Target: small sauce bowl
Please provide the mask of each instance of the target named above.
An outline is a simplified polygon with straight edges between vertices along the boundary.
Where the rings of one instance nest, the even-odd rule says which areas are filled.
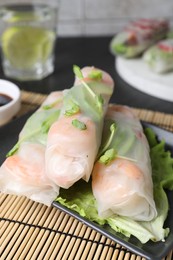
[[[0,79],[0,126],[4,125],[5,124],[13,118],[19,110],[21,105],[21,93],[19,88],[13,83],[9,81]]]

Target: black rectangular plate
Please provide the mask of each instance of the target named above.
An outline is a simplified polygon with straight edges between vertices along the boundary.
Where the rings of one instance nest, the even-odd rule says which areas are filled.
[[[139,240],[132,236],[131,238],[127,238],[121,234],[118,233],[113,230],[107,225],[102,226],[88,220],[82,217],[77,213],[63,206],[57,202],[53,202],[52,205],[57,208],[63,211],[72,216],[109,238],[125,247],[131,251],[148,259],[153,260],[160,260],[169,253],[170,250],[173,249],[173,191],[167,191],[169,202],[170,208],[169,213],[167,219],[165,223],[165,227],[170,227],[170,233],[165,242],[159,242],[153,243],[155,242],[150,241],[145,244],[141,244]],[[28,112],[28,114],[22,117],[11,122],[7,125],[0,128],[0,166],[5,159],[5,154],[9,151],[16,142],[18,138],[18,135],[28,117],[32,114]],[[170,150],[173,157],[173,133],[162,129],[150,123],[142,122],[144,127],[149,127],[153,129],[157,136],[158,140],[164,139],[166,144],[166,149]]]

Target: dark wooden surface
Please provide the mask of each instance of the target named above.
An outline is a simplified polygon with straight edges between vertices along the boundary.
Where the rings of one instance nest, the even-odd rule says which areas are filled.
[[[138,108],[150,109],[150,110],[163,112],[168,113],[173,113],[173,102],[170,102],[155,98],[136,89],[124,82],[115,71],[115,58],[110,54],[109,49],[109,44],[111,37],[83,37],[79,38],[59,38],[57,41],[55,53],[56,53],[55,62],[55,70],[53,74],[44,79],[39,81],[27,82],[20,82],[10,79],[15,83],[22,89],[29,91],[33,91],[43,93],[49,93],[54,90],[61,90],[65,88],[70,88],[73,84],[74,76],[72,70],[73,63],[81,67],[93,65],[106,71],[112,76],[115,81],[115,91],[111,99],[111,102],[130,106]],[[0,66],[0,78],[6,78],[3,74],[2,68]]]

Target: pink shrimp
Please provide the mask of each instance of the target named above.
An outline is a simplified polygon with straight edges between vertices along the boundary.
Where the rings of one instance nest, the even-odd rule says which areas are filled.
[[[127,106],[117,105],[109,105],[109,108],[107,112],[107,117],[112,117],[112,115],[114,115],[116,113],[122,113],[127,117],[132,119],[133,118],[137,118],[135,114],[136,113],[133,113],[132,109]]]
[[[91,172],[95,157],[97,153],[96,134],[95,124],[88,118],[79,114],[69,117],[61,117],[51,128],[48,135],[48,143],[46,153],[46,157],[47,163],[46,172],[47,176],[59,186],[64,188],[68,188],[75,182],[81,178],[83,178],[88,181]],[[79,120],[86,125],[86,130],[81,130],[72,125],[72,121],[75,119]]]
[[[50,181],[49,180],[46,176],[44,172],[44,162],[45,148],[43,145],[35,143],[25,143],[21,144],[19,152],[16,154],[7,158],[4,163],[4,166],[8,172],[10,172],[11,175],[16,178],[21,182],[29,185],[38,186],[45,186],[50,185]]]
[[[17,153],[7,158],[5,162],[4,161],[4,165],[9,172],[14,176],[24,183],[27,183],[32,185],[41,186],[49,185],[50,183],[49,179],[46,177],[45,172],[45,145],[44,145],[40,143],[34,143],[28,141],[26,142],[22,142]],[[43,107],[47,105],[53,105],[54,108],[59,108],[63,105],[62,104],[63,93],[59,91],[55,91],[50,94],[43,103],[41,107],[36,111],[36,114],[39,115],[40,111],[45,109]],[[25,128],[23,128],[19,135],[19,138],[22,138],[25,133]]]
[[[24,195],[29,198],[47,205],[50,205],[55,198],[59,192],[59,187],[54,184],[45,174],[45,150],[46,134],[42,136],[41,130],[42,124],[49,116],[62,106],[62,99],[63,93],[58,91],[50,94],[39,109],[28,119],[22,130],[19,135],[19,139],[18,143],[19,145],[18,149],[14,154],[7,158],[3,164],[0,169],[0,190],[7,193],[19,195]],[[33,130],[33,136],[32,131],[30,136],[30,129],[32,125],[33,127],[38,120],[38,132]],[[44,106],[49,106],[45,109]],[[53,108],[53,110],[48,110]]]
[[[114,214],[118,214],[124,216],[137,220],[149,221],[155,217],[157,213],[153,196],[153,191],[152,172],[149,151],[149,146],[141,124],[139,120],[130,108],[123,106],[116,105],[112,106],[109,106],[106,116],[106,120],[116,123],[116,130],[110,145],[107,151],[111,149],[115,151],[115,158],[107,164],[103,164],[99,161],[97,161],[93,169],[92,178],[92,189],[98,205],[98,211],[101,217],[108,217]],[[104,132],[103,135],[108,132],[109,124],[105,124]],[[102,157],[103,161],[107,157]],[[104,163],[107,163],[106,159]]]
[[[105,217],[111,216],[113,214],[117,214],[130,217],[134,219],[140,220],[139,218],[139,214],[143,213],[141,220],[144,220],[146,219],[148,215],[150,210],[149,205],[142,193],[145,188],[147,193],[147,187],[144,187],[144,177],[142,172],[138,166],[133,162],[127,160],[121,159],[116,159],[108,165],[101,164],[100,162],[97,162],[94,168],[92,176],[92,185],[93,193],[97,201],[98,205],[98,209],[100,216]],[[148,208],[144,213],[144,208]]]

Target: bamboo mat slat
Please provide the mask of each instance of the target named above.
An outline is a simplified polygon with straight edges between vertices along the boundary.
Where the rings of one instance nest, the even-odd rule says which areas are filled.
[[[97,260],[123,260],[145,260],[144,258],[133,253],[94,230],[65,213],[57,209],[34,202],[24,197],[20,197],[0,193],[0,210],[1,224],[0,222],[1,237],[0,241],[1,255],[0,259],[4,260],[8,260],[12,259],[16,260],[20,259],[39,260],[45,259],[80,260],[90,259]],[[173,131],[173,115],[150,111],[149,110],[132,108],[140,119],[160,126],[168,130]],[[43,102],[46,97],[46,95],[23,91],[22,92],[21,98],[22,100],[21,108],[16,116],[17,118],[32,110],[36,109]],[[168,260],[173,260],[173,250],[163,259]]]

